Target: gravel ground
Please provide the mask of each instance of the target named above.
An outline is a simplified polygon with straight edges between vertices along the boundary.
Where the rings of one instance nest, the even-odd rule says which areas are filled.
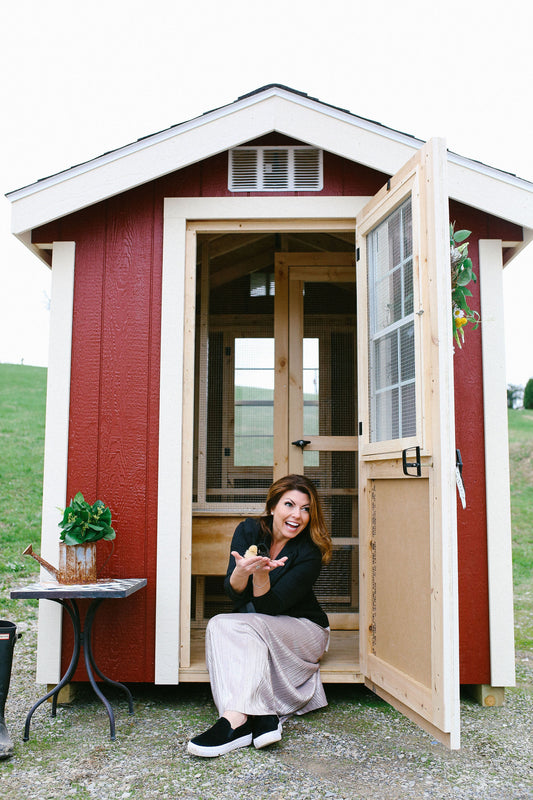
[[[107,717],[102,706],[84,686],[72,706],[59,707],[56,719],[50,718],[50,704],[42,705],[33,716],[29,743],[21,742],[26,712],[44,692],[44,687],[35,685],[36,607],[26,601],[10,617],[24,634],[16,646],[11,689],[5,719],[15,742],[15,755],[9,760],[0,762],[0,796],[12,800],[47,800],[51,798],[86,798],[99,800],[181,798],[240,800],[289,800],[425,800],[531,800],[533,796],[533,652],[517,653],[518,688],[508,691],[504,708],[483,709],[468,698],[462,698],[462,749],[450,752],[361,686],[327,686],[328,708],[286,722],[282,742],[260,751],[248,747],[216,759],[199,759],[186,754],[187,739],[208,727],[217,718],[207,685],[171,687],[133,686],[135,714],[130,718],[124,698],[113,690],[108,694],[116,713],[117,740],[110,742]]]

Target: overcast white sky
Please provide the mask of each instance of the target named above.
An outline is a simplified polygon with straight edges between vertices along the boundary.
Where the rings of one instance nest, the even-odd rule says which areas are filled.
[[[402,0],[328,0],[270,0],[266,3],[211,0],[93,0],[84,4],[67,0],[25,0],[0,5],[0,131],[0,190],[2,194],[237,99],[241,95],[269,83],[282,83],[319,99],[423,139],[442,135],[451,150],[533,181],[533,141],[532,66],[533,4],[528,0],[507,0],[502,4],[488,6],[484,0]],[[0,198],[0,362],[47,364],[49,270],[10,234],[9,202]],[[530,320],[533,312],[533,244],[505,270],[505,297],[508,382],[525,383],[533,374],[533,352]]]

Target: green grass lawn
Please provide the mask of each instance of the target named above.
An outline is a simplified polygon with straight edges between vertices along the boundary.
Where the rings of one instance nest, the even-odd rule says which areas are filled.
[[[46,368],[0,364],[0,585],[10,583],[13,577],[26,577],[37,573],[38,566],[34,560],[22,557],[22,550],[30,543],[36,545],[39,553],[42,489],[46,383]],[[509,410],[509,434],[513,536],[513,552],[517,649],[532,650],[533,643],[533,411]],[[12,601],[7,600],[7,593],[2,591],[2,607],[5,612]]]
[[[21,552],[29,542],[39,546],[40,539],[46,386],[46,368],[0,364],[0,581],[13,574],[27,576],[38,571],[38,566],[34,560],[22,557]]]
[[[511,498],[513,541],[513,565],[515,600],[515,636],[517,649],[533,650],[533,410],[509,410],[509,444],[511,479]]]

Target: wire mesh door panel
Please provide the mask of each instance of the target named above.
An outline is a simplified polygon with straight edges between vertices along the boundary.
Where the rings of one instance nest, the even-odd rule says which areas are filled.
[[[356,330],[354,270],[348,269],[341,271],[324,269],[324,281],[314,269],[310,280],[306,280],[304,266],[291,270],[289,298],[289,349],[290,363],[289,438],[292,443],[300,441],[300,445],[292,444],[289,459],[290,471],[303,471],[316,485],[323,503],[327,523],[333,538],[334,548],[332,562],[323,568],[315,591],[328,614],[333,628],[352,629],[358,627],[358,606],[359,602],[357,454]]]
[[[357,506],[356,365],[355,271],[352,252],[275,254],[275,271],[246,272],[248,261],[238,268],[232,263],[214,271],[213,259],[203,257],[198,283],[196,382],[194,513],[209,519],[214,543],[225,515],[255,516],[263,511],[266,494],[272,481],[290,472],[306,473],[317,485],[334,542],[333,562],[323,569],[316,589],[334,627],[357,628],[358,598]],[[197,624],[203,625],[212,594],[218,608],[221,594],[214,588],[217,578],[200,578],[192,604]],[[291,441],[304,438],[310,442],[304,451],[291,445]]]
[[[357,471],[356,459],[353,453],[323,451],[318,453],[321,464],[312,467],[304,466],[304,473],[313,480],[316,485],[320,495],[327,524],[332,536],[334,546],[332,559],[329,565],[323,567],[314,589],[319,600],[328,614],[332,628],[354,629],[358,627],[359,595],[359,575],[358,502],[356,485]]]
[[[202,242],[197,289],[199,299],[196,322],[195,439],[195,458],[193,508],[198,513],[217,511],[227,515],[238,511],[244,515],[261,513],[267,490],[273,479],[272,454],[273,449],[274,357],[274,288],[273,270],[251,272],[248,258],[235,261],[235,243],[232,237],[223,237],[212,242]],[[257,246],[256,237],[241,237],[238,250],[250,255],[249,246]]]

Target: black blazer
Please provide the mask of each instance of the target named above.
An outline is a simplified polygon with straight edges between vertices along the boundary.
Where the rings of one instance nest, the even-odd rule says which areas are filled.
[[[312,541],[308,532],[304,530],[295,538],[288,541],[277,557],[288,557],[285,565],[277,568],[270,573],[271,588],[267,593],[259,597],[253,597],[253,586],[251,576],[245,590],[241,593],[235,592],[230,583],[230,577],[235,567],[235,559],[231,554],[223,587],[233,603],[233,610],[242,612],[249,611],[270,615],[286,615],[301,618],[306,618],[324,627],[328,627],[329,623],[327,616],[318,602],[312,588],[319,575],[321,566],[321,554],[319,549]],[[249,546],[263,541],[259,521],[249,518],[239,524],[234,533],[230,549],[243,555]]]

